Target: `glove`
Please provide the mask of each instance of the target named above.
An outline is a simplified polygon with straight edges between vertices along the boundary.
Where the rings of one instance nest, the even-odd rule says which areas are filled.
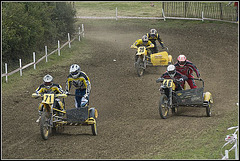
[[[188,80],[188,77],[184,75],[183,78],[183,80]]]
[[[185,79],[181,78],[177,81],[181,82],[184,81],[184,80]]]
[[[65,93],[66,95],[70,95],[70,94],[67,90]]]
[[[88,99],[88,95],[86,93],[84,96],[85,99]]]

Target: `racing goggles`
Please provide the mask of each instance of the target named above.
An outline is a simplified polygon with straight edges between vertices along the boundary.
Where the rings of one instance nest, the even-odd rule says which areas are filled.
[[[185,65],[186,61],[178,61],[178,62],[181,66]]]
[[[154,38],[155,36],[155,34],[150,34],[150,37]]]
[[[175,75],[176,71],[168,71],[168,74],[171,75]]]
[[[77,71],[73,72],[72,71],[71,75],[75,75],[74,76],[79,74],[79,72]]]
[[[45,84],[44,82],[45,86],[51,86],[52,84],[52,82],[45,82]]]

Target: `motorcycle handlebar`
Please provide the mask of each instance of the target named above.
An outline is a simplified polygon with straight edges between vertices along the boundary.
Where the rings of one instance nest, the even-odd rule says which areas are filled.
[[[81,95],[69,94],[66,95],[71,96],[84,97]]]

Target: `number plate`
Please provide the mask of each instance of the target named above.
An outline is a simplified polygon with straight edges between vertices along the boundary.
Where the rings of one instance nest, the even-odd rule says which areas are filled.
[[[173,85],[173,80],[169,79],[164,79],[163,84],[164,86],[168,87],[172,87]]]
[[[141,54],[139,55],[144,54],[146,53],[146,48],[144,47],[139,47],[138,50],[138,54]]]
[[[42,100],[43,103],[52,104],[54,103],[54,94],[44,94],[43,101]]]

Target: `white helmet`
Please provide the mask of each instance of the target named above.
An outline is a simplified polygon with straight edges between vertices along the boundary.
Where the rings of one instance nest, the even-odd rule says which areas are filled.
[[[50,75],[48,74],[43,77],[44,85],[48,88],[50,88],[52,86],[53,82],[53,77]]]
[[[174,77],[176,73],[176,69],[174,65],[170,65],[167,67],[167,71],[170,77],[173,78],[174,78]]]
[[[147,35],[145,35],[142,37],[142,41],[145,46],[148,42],[148,38]]]
[[[152,37],[156,36],[157,32],[157,30],[155,29],[151,29],[150,32],[150,36]]]
[[[74,64],[70,66],[70,70],[69,71],[71,75],[73,78],[77,78],[80,73],[81,69],[79,65],[75,64]]]

